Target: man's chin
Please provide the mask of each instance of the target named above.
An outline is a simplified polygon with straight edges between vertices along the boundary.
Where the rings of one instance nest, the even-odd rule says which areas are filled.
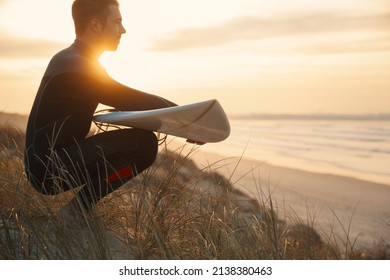
[[[116,51],[118,49],[118,45],[116,46],[115,46],[109,49],[109,51]]]
[[[116,42],[111,44],[107,44],[105,48],[106,51],[115,51],[117,50],[119,45],[119,41]]]

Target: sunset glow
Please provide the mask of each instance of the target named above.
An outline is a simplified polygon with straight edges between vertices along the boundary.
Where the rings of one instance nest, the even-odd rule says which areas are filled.
[[[300,1],[216,0],[181,1],[177,0],[159,1],[122,1],[121,10],[127,32],[123,37],[117,52],[104,54],[101,59],[102,63],[114,78],[131,87],[163,96],[180,104],[184,104],[216,97],[226,109],[228,114],[257,113],[291,113],[296,114],[319,113],[357,114],[364,113],[390,113],[390,5],[388,0]],[[28,113],[44,70],[53,54],[72,43],[74,39],[73,23],[70,12],[71,0],[54,1],[0,0],[0,80],[3,92],[0,98],[0,111]]]

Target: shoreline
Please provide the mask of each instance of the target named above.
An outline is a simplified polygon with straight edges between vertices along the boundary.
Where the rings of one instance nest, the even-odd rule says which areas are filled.
[[[365,246],[370,247],[377,242],[383,241],[390,244],[390,191],[390,185],[361,180],[356,178],[337,175],[312,172],[286,167],[276,166],[253,159],[236,157],[227,157],[199,146],[190,156],[200,169],[211,169],[230,179],[234,186],[248,195],[257,199],[266,199],[271,192],[274,204],[279,211],[280,218],[287,220],[297,218],[306,223],[313,225],[325,238],[330,231],[344,239],[348,235],[351,242],[356,242],[356,246],[360,247]],[[27,120],[26,116],[20,115],[0,113],[0,124],[15,125],[19,130],[24,130]],[[168,146],[170,150],[180,149],[183,145],[183,140],[178,141],[169,141]],[[187,145],[182,152],[184,154],[191,149],[192,145]]]
[[[287,118],[288,115],[284,115],[286,119],[280,118],[274,119],[270,118],[258,119],[231,120],[232,133],[224,142],[207,146],[207,150],[225,155],[231,154],[237,156],[245,155],[261,161],[265,160],[270,164],[291,167],[316,173],[326,173],[357,178],[382,184],[390,185],[390,173],[386,166],[390,166],[390,158],[388,152],[390,148],[388,128],[390,124],[390,119],[385,118],[382,122],[372,118],[365,119],[362,115],[354,120],[346,120],[342,118],[328,119],[323,122],[321,118]],[[335,114],[330,116],[337,117]]]
[[[382,184],[344,176],[311,172],[287,167],[276,166],[247,158],[225,158],[219,154],[200,149],[190,157],[195,161],[199,168],[210,168],[229,178],[236,188],[257,199],[264,200],[272,193],[274,207],[278,209],[280,217],[287,220],[299,220],[307,224],[312,225],[321,233],[324,238],[329,238],[332,232],[343,240],[349,239],[357,248],[371,247],[382,242],[390,243],[390,205],[388,201],[390,197],[390,185]]]

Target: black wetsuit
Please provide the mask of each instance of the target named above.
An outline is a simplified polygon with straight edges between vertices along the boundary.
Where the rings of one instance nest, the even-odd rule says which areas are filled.
[[[153,132],[134,129],[124,129],[101,133],[87,138],[91,125],[93,115],[99,103],[111,106],[118,110],[141,110],[161,108],[176,105],[171,102],[162,98],[129,88],[111,79],[98,62],[91,56],[87,46],[77,40],[70,47],[63,50],[54,56],[50,62],[42,80],[30,114],[27,127],[26,138],[25,166],[29,181],[36,189],[45,194],[54,194],[80,186],[85,186],[80,194],[86,207],[103,197],[150,166],[153,162],[157,154],[157,140]]]

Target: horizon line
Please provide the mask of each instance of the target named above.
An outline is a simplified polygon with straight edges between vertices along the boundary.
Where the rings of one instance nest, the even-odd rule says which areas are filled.
[[[246,119],[269,120],[352,120],[350,121],[356,120],[381,121],[390,120],[390,113],[363,113],[359,114],[355,113],[348,113],[344,114],[338,113],[296,113],[298,114],[290,113],[250,113],[248,114],[232,114],[230,117],[233,119]]]

